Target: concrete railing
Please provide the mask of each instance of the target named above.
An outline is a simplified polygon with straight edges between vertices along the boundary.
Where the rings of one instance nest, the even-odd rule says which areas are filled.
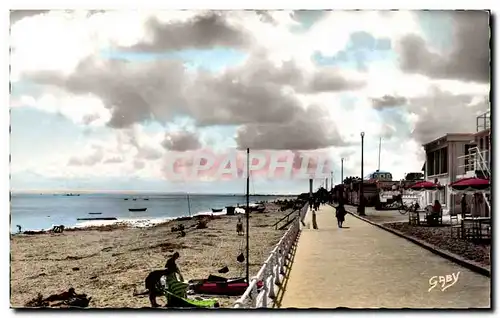
[[[250,279],[250,284],[244,293],[235,303],[234,308],[267,308],[271,307],[283,280],[285,272],[285,268],[290,262],[289,257],[293,246],[297,240],[300,229],[300,222],[304,217],[308,209],[308,203],[301,209],[298,217],[291,223],[289,228],[282,237],[279,242],[272,251],[257,274]],[[258,290],[258,281],[263,283],[262,289]]]

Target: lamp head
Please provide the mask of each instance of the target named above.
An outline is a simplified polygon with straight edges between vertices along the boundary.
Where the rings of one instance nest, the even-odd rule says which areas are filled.
[[[360,133],[361,137],[364,137],[365,133],[363,132]]]

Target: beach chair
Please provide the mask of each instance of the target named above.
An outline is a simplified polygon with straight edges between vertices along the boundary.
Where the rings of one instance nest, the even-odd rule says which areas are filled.
[[[167,307],[176,308],[215,308],[219,307],[219,302],[215,299],[189,299],[187,296],[187,291],[190,284],[182,282],[178,280],[175,273],[166,276],[166,288],[164,289],[165,295],[167,299]]]

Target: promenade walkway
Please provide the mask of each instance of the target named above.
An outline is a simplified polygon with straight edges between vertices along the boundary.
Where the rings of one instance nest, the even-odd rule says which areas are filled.
[[[334,308],[338,307],[357,308],[490,308],[490,279],[460,266],[436,255],[414,244],[348,214],[344,226],[349,228],[340,229],[337,227],[334,207],[324,206],[317,212],[318,230],[304,228],[300,237],[289,277],[286,283],[283,297],[277,307],[282,308]],[[439,284],[429,292],[430,285],[429,280],[434,276],[458,274],[458,280],[454,285],[442,291]],[[304,222],[312,224],[309,212]]]

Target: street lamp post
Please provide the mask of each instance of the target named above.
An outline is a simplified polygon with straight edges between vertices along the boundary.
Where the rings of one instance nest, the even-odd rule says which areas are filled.
[[[365,209],[364,190],[363,186],[364,180],[364,138],[365,133],[361,131],[360,137],[361,135],[361,174],[360,193],[358,211],[359,215],[364,216],[365,214]]]
[[[343,166],[344,158],[341,158],[341,183],[342,185],[344,180],[343,175]]]

